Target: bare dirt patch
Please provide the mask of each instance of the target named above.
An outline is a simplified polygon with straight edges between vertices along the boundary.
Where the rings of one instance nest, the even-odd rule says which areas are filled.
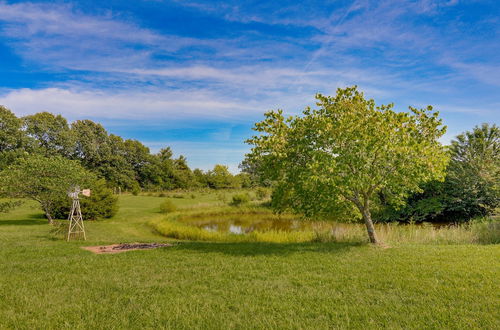
[[[102,246],[95,246],[81,247],[81,248],[97,254],[108,254],[119,253],[134,250],[138,250],[151,249],[163,247],[170,247],[174,244],[164,243],[123,243],[121,244],[117,244]]]

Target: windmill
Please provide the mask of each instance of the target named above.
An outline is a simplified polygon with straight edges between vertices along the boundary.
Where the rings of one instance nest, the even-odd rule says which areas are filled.
[[[85,230],[84,228],[83,219],[80,206],[79,195],[80,193],[85,196],[89,197],[91,192],[90,189],[86,189],[80,190],[79,186],[74,186],[69,190],[68,195],[72,200],[72,206],[68,218],[69,222],[69,226],[67,238],[68,242],[73,234],[73,236],[83,237],[84,240],[86,240]]]

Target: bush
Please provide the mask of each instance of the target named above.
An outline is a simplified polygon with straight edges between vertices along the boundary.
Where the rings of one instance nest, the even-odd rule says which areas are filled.
[[[160,212],[163,213],[168,213],[175,212],[177,209],[176,205],[171,201],[167,199],[161,203],[160,206]]]
[[[258,187],[256,191],[256,196],[258,200],[262,200],[267,199],[270,195],[270,193],[268,189],[262,187]]]
[[[248,203],[250,200],[250,198],[248,194],[246,193],[242,193],[244,194],[237,194],[232,197],[232,205],[238,206],[244,204]]]
[[[158,195],[158,197],[167,197],[167,194],[163,192],[160,192]]]
[[[137,185],[132,188],[132,193],[134,196],[138,196],[141,190],[139,186]]]
[[[90,197],[81,196],[80,201],[82,215],[84,220],[94,220],[106,218],[109,218],[115,215],[118,210],[118,199],[106,185],[106,181],[102,179],[96,181],[90,185],[91,193]],[[54,202],[54,217],[57,219],[67,219],[73,202],[70,198],[65,198],[61,200]]]

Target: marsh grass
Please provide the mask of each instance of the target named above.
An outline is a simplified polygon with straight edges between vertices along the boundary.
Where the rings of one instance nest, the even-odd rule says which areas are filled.
[[[208,208],[204,210],[186,210],[172,214],[162,219],[157,219],[149,223],[159,232],[166,237],[184,240],[224,242],[259,242],[282,243],[325,242],[352,243],[357,242],[361,243],[366,242],[366,230],[363,224],[300,220],[297,216],[289,214],[275,215],[270,210],[256,205],[243,207],[230,207]],[[465,224],[436,227],[431,224],[402,224],[392,223],[375,225],[380,240],[388,244],[494,244],[500,242],[500,222],[483,220]],[[216,224],[223,224],[230,219],[238,219],[239,223],[248,225],[253,222],[265,221],[301,221],[305,224],[297,230],[257,229],[245,234],[237,234],[226,232],[208,230],[201,228],[205,223]]]

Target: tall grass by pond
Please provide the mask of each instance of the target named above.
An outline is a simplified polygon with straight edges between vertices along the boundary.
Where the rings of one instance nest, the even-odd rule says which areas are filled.
[[[363,224],[303,220],[291,214],[275,215],[270,210],[259,207],[253,207],[237,208],[225,207],[198,211],[188,211],[174,213],[163,218],[155,220],[150,223],[159,233],[167,237],[184,240],[226,242],[259,242],[282,243],[326,242],[367,242],[366,230]],[[467,224],[436,227],[430,224],[402,224],[392,223],[375,225],[380,241],[391,244],[407,243],[426,244],[489,244],[500,243],[500,222],[483,221]]]

